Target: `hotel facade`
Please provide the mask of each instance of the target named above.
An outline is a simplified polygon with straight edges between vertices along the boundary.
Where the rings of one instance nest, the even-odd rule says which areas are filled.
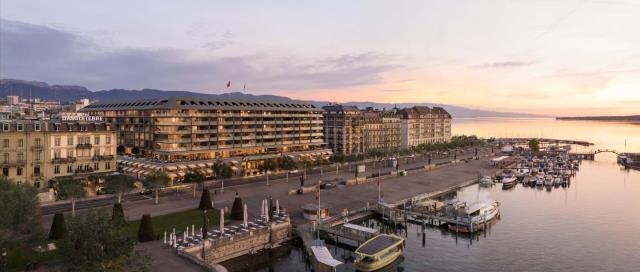
[[[305,153],[317,155],[329,155],[323,148],[324,143],[322,131],[322,110],[309,104],[293,102],[282,102],[258,100],[224,100],[205,97],[171,97],[160,99],[150,99],[134,101],[124,101],[104,102],[92,104],[80,110],[93,116],[100,116],[107,122],[113,125],[117,133],[118,145],[123,147],[127,153],[138,153],[144,157],[163,163],[186,161],[207,161],[218,159],[234,158],[242,163],[238,167],[250,172],[264,159],[288,154]]]
[[[99,178],[116,170],[116,135],[110,125],[98,122],[54,120],[15,120],[0,120],[0,163],[1,175],[16,182],[32,184],[35,188],[41,191],[51,187],[58,178],[69,177],[82,181],[88,181],[91,175]]]
[[[410,148],[422,144],[430,144],[450,141],[451,136],[451,115],[442,108],[415,107],[403,109],[383,110],[375,110],[371,108],[361,110],[354,106],[334,105],[324,106],[324,130],[325,140],[335,153],[346,154],[352,154],[365,153],[372,150],[396,150],[402,148]]]

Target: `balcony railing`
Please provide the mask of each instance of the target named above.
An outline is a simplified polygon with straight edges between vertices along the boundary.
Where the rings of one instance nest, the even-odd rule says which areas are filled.
[[[0,164],[0,165],[9,167],[14,166],[22,166],[26,165],[26,161],[24,160],[17,160],[13,161],[2,161]]]
[[[93,147],[92,144],[88,144],[86,143],[84,144],[78,144],[77,143],[76,148],[81,149],[91,149]]]
[[[94,172],[94,169],[90,167],[86,169],[77,169],[73,172],[77,174],[86,173],[90,173]]]
[[[75,157],[67,157],[65,158],[54,158],[52,159],[52,163],[57,164],[72,163],[76,161],[78,159]]]
[[[103,161],[113,160],[114,158],[114,156],[112,155],[96,155],[98,156],[93,156],[92,159],[94,161],[100,161],[105,160]]]
[[[31,148],[32,151],[41,151],[43,150],[43,146],[41,145],[32,145]]]

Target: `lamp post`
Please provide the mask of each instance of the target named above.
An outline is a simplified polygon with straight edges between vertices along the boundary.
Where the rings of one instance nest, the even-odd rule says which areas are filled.
[[[202,247],[202,258],[204,262],[205,260],[205,248],[207,237],[207,211],[206,207],[203,211],[203,220],[202,237],[203,242]]]

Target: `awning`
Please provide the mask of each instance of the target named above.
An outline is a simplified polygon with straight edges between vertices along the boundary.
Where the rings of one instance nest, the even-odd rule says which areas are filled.
[[[172,179],[177,177],[178,176],[174,173],[170,173],[169,172],[168,177]]]
[[[183,165],[178,165],[177,167],[182,170],[188,169],[187,168],[187,166]]]
[[[197,166],[201,168],[205,168],[208,166],[204,163],[198,163]]]
[[[214,173],[212,169],[205,169],[204,171],[209,174],[213,174]]]
[[[206,165],[207,167],[211,167],[215,164],[212,162],[207,162]]]
[[[236,160],[231,160],[230,162],[233,164],[237,164],[240,163]]]
[[[178,172],[177,175],[181,177],[184,177],[185,175],[185,173],[183,172]]]
[[[239,168],[235,166],[231,166],[231,168],[233,171],[237,171],[238,169]]]
[[[196,169],[197,167],[197,165],[195,164],[190,164],[187,166],[191,169]]]
[[[131,168],[129,167],[123,167],[123,169],[122,170],[126,172],[132,171],[131,170]]]
[[[136,169],[132,171],[135,173],[139,173],[143,171],[142,169]]]
[[[153,166],[152,169],[159,170],[163,169],[162,168],[161,166]]]
[[[174,171],[178,169],[177,168],[176,166],[166,166],[165,169],[170,171]]]
[[[148,175],[149,173],[149,171],[142,171],[138,174],[143,175]]]

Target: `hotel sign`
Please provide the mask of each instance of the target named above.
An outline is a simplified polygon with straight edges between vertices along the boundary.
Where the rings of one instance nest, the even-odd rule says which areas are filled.
[[[64,121],[96,121],[100,122],[103,121],[102,116],[79,115],[62,115],[61,118]]]

